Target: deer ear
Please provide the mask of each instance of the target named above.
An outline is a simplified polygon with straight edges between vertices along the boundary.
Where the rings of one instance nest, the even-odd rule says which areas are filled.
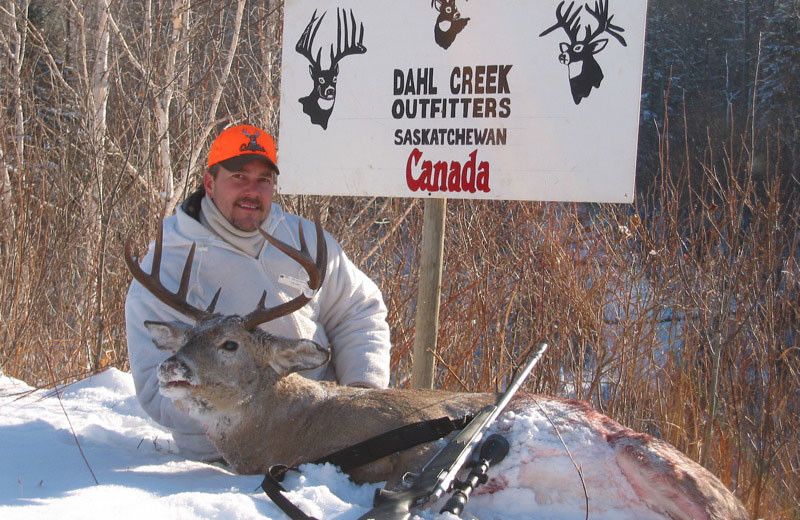
[[[325,348],[310,340],[297,340],[281,339],[275,338],[274,341],[272,355],[268,361],[269,366],[274,370],[282,377],[298,371],[317,368],[328,362],[330,358],[330,353],[329,349]]]
[[[606,46],[609,40],[607,39],[602,39],[591,43],[591,53],[594,54],[598,53],[603,50]]]
[[[144,324],[157,348],[173,353],[177,352],[186,340],[186,333],[192,326],[179,322],[163,322],[145,321]]]

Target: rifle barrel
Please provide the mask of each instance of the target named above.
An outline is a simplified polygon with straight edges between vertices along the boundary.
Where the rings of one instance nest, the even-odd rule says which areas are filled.
[[[498,414],[504,409],[522,384],[523,384],[534,367],[544,354],[548,347],[548,343],[541,343],[537,350],[525,366],[521,372],[517,375],[496,405],[498,410]],[[491,419],[494,420],[496,416]]]

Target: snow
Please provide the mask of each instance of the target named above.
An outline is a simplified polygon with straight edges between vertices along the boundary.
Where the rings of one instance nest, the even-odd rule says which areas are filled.
[[[20,381],[0,375],[0,519],[55,519],[196,519],[219,518],[284,520],[288,518],[260,491],[261,476],[237,476],[223,466],[184,460],[177,451],[168,431],[150,420],[138,405],[131,376],[114,368],[57,391],[33,389]],[[511,487],[471,498],[463,518],[516,520],[529,519],[584,519],[582,491],[570,500],[563,500],[564,489],[581,489],[575,480],[576,470],[557,446],[540,443],[543,423],[517,416],[512,426],[497,424],[515,438],[536,437],[537,449],[513,450],[503,463],[503,477]],[[305,466],[285,480],[289,498],[308,514],[321,519],[357,519],[369,510],[377,484],[358,486],[332,466]],[[591,519],[617,520],[662,518],[649,511],[614,509],[614,496],[626,490],[612,489],[593,498]],[[527,466],[527,471],[541,471],[541,486],[533,490],[512,486],[526,470],[522,460],[534,453],[540,463]],[[610,468],[586,468],[588,476],[611,482]],[[436,515],[437,507],[414,518],[453,519],[452,515]],[[592,444],[584,432],[567,432],[578,437],[577,449]]]

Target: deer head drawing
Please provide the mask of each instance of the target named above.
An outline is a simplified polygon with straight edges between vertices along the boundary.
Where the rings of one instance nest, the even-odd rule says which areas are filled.
[[[367,49],[363,44],[364,27],[362,22],[356,31],[357,23],[351,9],[349,19],[345,10],[337,9],[337,39],[335,52],[332,43],[330,47],[330,68],[324,69],[321,64],[321,47],[313,54],[313,42],[326,13],[317,18],[317,11],[315,10],[309,22],[296,45],[295,50],[310,61],[309,72],[314,83],[311,93],[307,96],[299,99],[304,111],[310,118],[311,122],[326,129],[335,103],[339,70],[339,61],[346,56],[366,53]]]
[[[563,9],[565,1],[560,2],[556,10],[556,23],[541,33],[540,37],[544,36],[559,28],[564,30],[569,40],[560,44],[559,62],[568,66],[570,86],[573,99],[576,105],[589,95],[592,89],[599,87],[604,76],[601,68],[594,56],[605,48],[608,42],[608,38],[597,39],[605,33],[613,37],[623,45],[627,46],[625,39],[620,33],[625,32],[623,28],[612,24],[613,15],[609,16],[608,7],[608,0],[596,0],[593,9],[587,4],[580,6],[572,13],[576,3],[572,1],[564,13]],[[597,20],[597,26],[592,30],[589,25],[583,26],[585,34],[581,40],[579,34],[582,28],[580,14],[583,8]]]
[[[470,18],[462,18],[455,4],[455,0],[432,0],[432,7],[436,9],[439,13],[434,30],[435,40],[438,45],[447,50],[454,41],[456,37],[466,26]]]

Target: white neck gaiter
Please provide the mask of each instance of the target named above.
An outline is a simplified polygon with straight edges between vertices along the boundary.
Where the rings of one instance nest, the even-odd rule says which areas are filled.
[[[265,240],[258,230],[248,231],[242,231],[233,226],[222,214],[211,199],[206,195],[201,201],[200,222],[206,227],[230,244],[252,257],[257,258],[263,247]]]

